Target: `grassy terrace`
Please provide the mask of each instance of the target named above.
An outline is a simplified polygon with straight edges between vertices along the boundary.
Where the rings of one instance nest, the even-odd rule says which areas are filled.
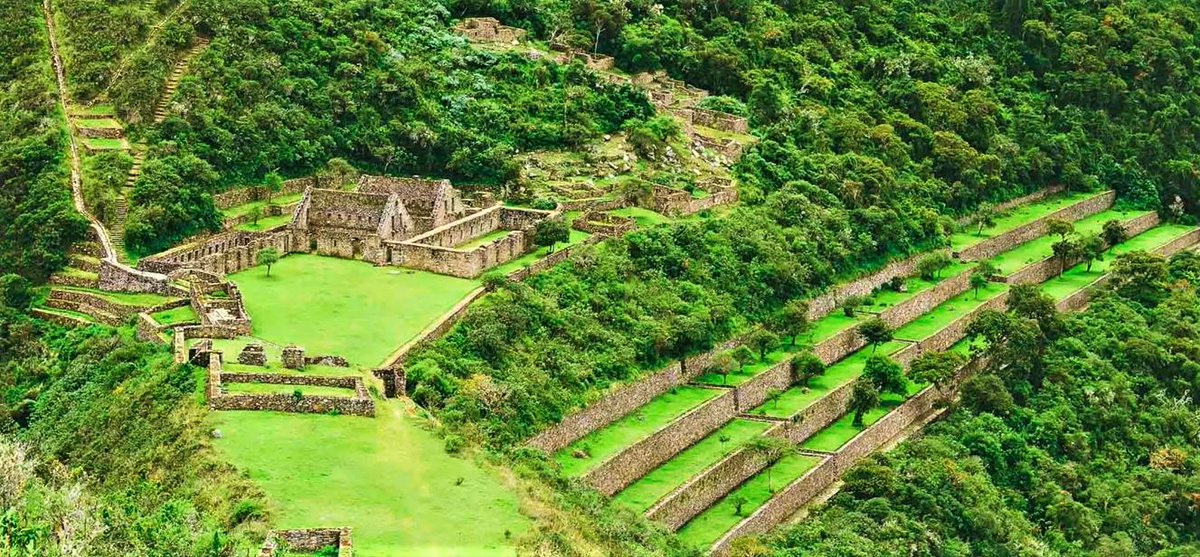
[[[613,500],[632,508],[640,513],[646,511],[660,499],[694,476],[720,460],[740,447],[744,442],[765,432],[772,424],[765,422],[741,419],[734,419],[654,470],[615,496]]]
[[[81,138],[81,140],[88,149],[95,150],[126,150],[130,148],[127,140],[123,139],[91,138]]]
[[[256,232],[268,230],[289,223],[293,215],[289,213],[287,214],[259,218],[257,223],[251,222],[242,223],[237,226],[237,230],[251,232]]]
[[[1069,269],[1065,273],[1042,284],[1041,290],[1057,300],[1061,300],[1098,279],[1108,271],[1116,255],[1140,250],[1151,251],[1193,230],[1195,227],[1173,224],[1164,224],[1155,227],[1112,248],[1104,259],[1094,262],[1090,271],[1086,270],[1086,265],[1081,264]]]
[[[1077,193],[1064,196],[1057,196],[1034,203],[1014,208],[995,220],[995,224],[984,229],[982,234],[976,234],[977,228],[969,226],[964,230],[951,236],[951,248],[955,251],[959,251],[977,244],[982,241],[992,238],[1055,212],[1066,207],[1099,194],[1095,192]]]
[[[647,209],[636,207],[629,207],[610,211],[608,213],[618,216],[633,218],[639,227],[647,227],[665,223],[671,222],[671,219],[661,214]]]
[[[264,208],[267,204],[265,199],[231,207],[222,211],[222,216],[226,218],[238,217],[250,214],[256,208]],[[297,193],[286,195],[277,195],[272,198],[272,204],[277,205],[286,205],[299,202],[303,198],[303,193]]]
[[[1003,275],[1007,275],[1017,271],[1026,266],[1043,260],[1053,255],[1052,245],[1060,239],[1056,236],[1047,235],[1018,246],[993,258],[992,261]],[[1093,236],[1099,234],[1104,223],[1110,220],[1124,221],[1148,213],[1144,211],[1127,211],[1107,210],[1074,222],[1076,232],[1082,236]]]
[[[867,360],[872,356],[873,349],[868,347],[859,350],[827,368],[824,374],[810,381],[808,387],[793,387],[783,392],[776,400],[767,402],[749,411],[747,414],[779,418],[789,418],[807,407],[837,388],[857,378],[862,372]],[[879,346],[874,352],[875,354],[890,355],[906,346],[905,342],[893,341]]]
[[[229,276],[241,289],[247,310],[252,315],[253,335],[278,344],[294,343],[304,347],[309,355],[328,354],[343,356],[354,365],[371,366],[379,364],[398,346],[409,340],[479,285],[476,281],[392,267],[377,267],[365,262],[293,253],[272,266],[270,277],[264,267],[255,267]]]
[[[504,274],[511,273],[529,265],[551,253],[550,247],[540,247],[535,250],[519,258],[512,260],[489,271]],[[556,244],[553,250],[558,251],[566,247],[572,246],[580,243],[587,239],[590,235],[581,231],[571,229],[568,242],[565,244]]]
[[[245,394],[268,395],[275,394],[292,395],[297,391],[301,392],[302,396],[320,396],[349,398],[354,396],[354,390],[336,387],[257,383],[222,383],[222,387],[227,394]]]
[[[918,318],[895,331],[894,336],[898,339],[914,341],[922,340],[938,332],[956,320],[988,301],[1008,290],[1008,286],[1001,283],[990,283],[985,287],[980,289],[977,294],[974,290],[969,290],[941,304]]]
[[[70,317],[87,322],[87,323],[96,324],[94,318],[86,314],[72,310],[43,307],[37,307],[38,310],[48,313]]]
[[[872,425],[893,409],[897,407],[910,397],[921,391],[926,386],[910,382],[906,396],[902,396],[892,393],[883,394],[880,398],[880,405],[864,414],[862,427],[853,426],[853,413],[846,414],[800,444],[801,448],[818,451],[835,452],[868,427]]]
[[[758,474],[727,495],[681,528],[678,534],[685,543],[702,549],[710,546],[746,516],[748,516],[764,504],[779,490],[800,477],[819,462],[819,458],[803,455],[793,455],[782,459]],[[735,501],[744,500],[741,514],[737,514]]]
[[[634,412],[608,425],[585,436],[555,454],[565,476],[579,476],[589,471],[611,456],[618,453],[626,447],[652,434],[699,405],[721,394],[722,390],[685,386],[681,386],[655,398]],[[588,454],[586,458],[578,458],[572,455],[577,451]]]
[[[116,115],[115,106],[110,104],[97,104],[86,108],[78,106],[73,106],[69,108],[69,113],[74,116],[85,117],[111,117]]]
[[[281,360],[282,346],[270,343],[257,338],[249,337],[240,337],[236,339],[213,339],[213,349],[223,352],[222,371],[235,372],[317,375],[334,376],[361,376],[360,371],[352,367],[341,367],[310,365],[303,370],[295,370],[283,368]],[[266,367],[241,365],[237,363],[237,356],[248,343],[257,343],[262,345],[267,358],[267,363]],[[188,345],[193,345],[198,341],[190,340]]]
[[[158,312],[151,314],[151,318],[156,322],[162,325],[170,326],[182,323],[196,322],[198,317],[190,306],[184,306],[182,307]]]
[[[110,118],[89,118],[87,119],[79,119],[75,121],[76,127],[87,129],[122,129],[120,123],[114,119]]]
[[[919,277],[911,277],[905,280],[905,288],[902,292],[885,288],[873,294],[867,302],[860,308],[864,311],[878,313],[902,303],[948,279],[968,271],[975,266],[971,263],[954,261],[949,266],[942,270],[931,280],[926,280]]]
[[[147,306],[154,306],[177,298],[148,293],[127,293],[109,292],[95,289],[65,286],[57,286],[53,288],[57,290],[79,292],[93,295],[114,303],[123,305],[144,307]]]
[[[508,236],[512,232],[509,230],[495,230],[484,235],[455,246],[455,249],[466,250],[470,250],[491,242]]]

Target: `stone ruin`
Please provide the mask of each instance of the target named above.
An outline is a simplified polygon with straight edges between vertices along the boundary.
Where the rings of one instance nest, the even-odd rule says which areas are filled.
[[[338,557],[352,557],[352,538],[351,527],[342,528],[320,528],[272,531],[268,534],[260,551],[259,557],[275,557],[279,551],[284,550],[303,552],[315,552],[327,547],[336,548]]]
[[[523,38],[526,33],[525,29],[502,25],[497,19],[489,17],[475,17],[473,18],[465,18],[452,28],[455,33],[465,37],[471,42],[482,43],[491,43],[516,44]]]
[[[262,344],[251,343],[244,346],[238,355],[237,362],[242,365],[262,367],[265,367],[267,363],[266,355]]]
[[[560,43],[555,42],[550,44],[550,50],[556,53],[553,59],[560,64],[568,64],[574,60],[579,60],[586,68],[596,71],[607,71],[613,69],[615,62],[611,56],[595,53],[591,53]]]
[[[287,345],[282,352],[282,366],[287,369],[302,370],[305,366],[305,362],[304,349],[294,345]]]

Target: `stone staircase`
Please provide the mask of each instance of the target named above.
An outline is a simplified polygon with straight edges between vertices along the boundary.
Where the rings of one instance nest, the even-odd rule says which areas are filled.
[[[155,108],[154,119],[155,124],[163,122],[168,114],[170,101],[173,97],[183,76],[186,72],[191,60],[204,48],[209,44],[209,38],[199,37],[193,47],[187,51],[176,64],[171,74],[167,79],[166,86]]]
[[[118,196],[116,201],[114,223],[109,232],[110,239],[112,243],[116,256],[120,259],[124,257],[125,250],[124,241],[124,230],[128,212],[127,199],[122,191],[122,195]]]

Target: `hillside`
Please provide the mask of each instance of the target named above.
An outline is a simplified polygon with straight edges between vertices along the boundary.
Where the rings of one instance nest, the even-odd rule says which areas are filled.
[[[2,8],[0,115],[0,453],[3,550],[16,555],[390,556],[815,555],[1183,555],[1200,549],[1197,419],[1200,203],[1199,7],[1175,0],[1121,2],[748,0],[741,2],[398,0],[20,0]]]

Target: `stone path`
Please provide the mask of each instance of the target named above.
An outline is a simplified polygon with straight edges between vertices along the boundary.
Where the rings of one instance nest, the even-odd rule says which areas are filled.
[[[156,106],[154,114],[154,123],[161,123],[168,114],[170,101],[176,92],[180,81],[186,72],[195,56],[209,44],[209,38],[199,37],[196,43],[175,65],[172,73],[167,80],[166,86]]]

